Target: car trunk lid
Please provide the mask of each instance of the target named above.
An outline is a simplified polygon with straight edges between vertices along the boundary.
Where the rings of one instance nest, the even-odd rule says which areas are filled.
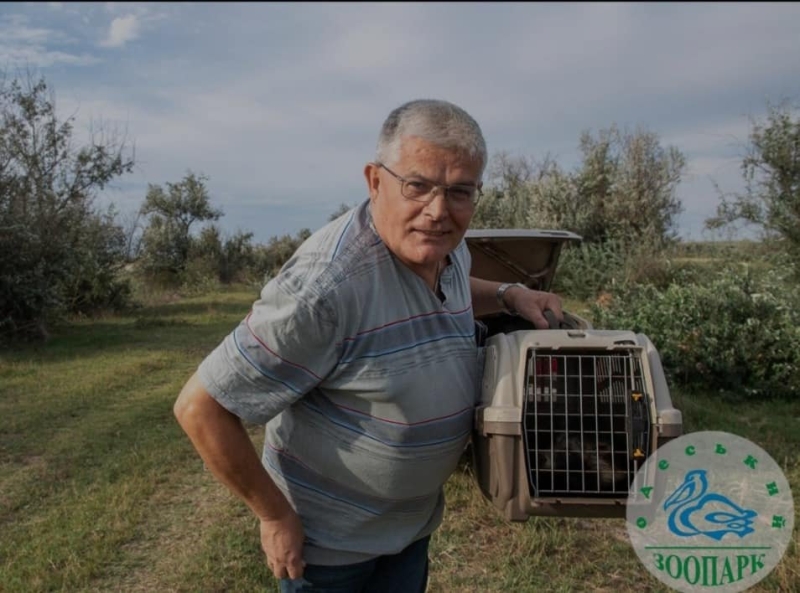
[[[546,291],[550,290],[561,251],[564,245],[571,242],[579,242],[583,239],[578,235],[569,231],[526,229],[471,229],[466,232],[465,238],[472,257],[471,275],[484,279],[501,282],[519,282],[532,289]]]

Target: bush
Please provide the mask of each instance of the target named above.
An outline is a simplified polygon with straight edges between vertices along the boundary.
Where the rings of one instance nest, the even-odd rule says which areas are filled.
[[[614,284],[616,278],[622,274],[626,264],[626,254],[620,246],[612,242],[603,244],[595,243],[585,243],[575,246],[568,246],[563,250],[559,259],[558,272],[554,279],[552,290],[557,293],[576,299],[582,300],[593,299],[602,292],[609,290]]]
[[[312,233],[309,229],[303,228],[294,237],[287,234],[279,237],[274,235],[266,245],[260,244],[255,247],[252,252],[252,263],[249,280],[255,284],[262,285],[275,276],[300,246]]]
[[[218,263],[213,257],[197,257],[192,259],[188,260],[178,277],[179,284],[181,293],[192,295],[199,294],[205,294],[220,289],[220,282],[218,276]]]
[[[788,281],[786,270],[754,271],[751,266],[727,267],[699,284],[671,284],[663,290],[651,284],[624,286],[602,305],[592,305],[591,315],[597,328],[628,329],[648,335],[658,349],[671,380],[685,386],[739,393],[757,397],[797,395],[800,388],[800,299],[797,286]]]
[[[655,249],[651,244],[628,245],[616,240],[610,240],[604,243],[583,243],[577,246],[567,247],[562,253],[559,265],[559,271],[555,278],[552,291],[580,300],[594,299],[602,293],[615,291],[617,287],[632,284],[652,284],[658,287],[665,287],[674,282],[693,281],[694,276],[699,276],[699,271],[690,266],[678,265],[667,257],[667,251]]]
[[[113,209],[104,215],[94,217],[85,221],[81,240],[72,252],[71,274],[63,280],[64,299],[68,313],[90,316],[106,311],[117,312],[127,309],[132,303],[132,288],[130,280],[122,274],[125,258],[126,238],[123,230],[115,221]]]

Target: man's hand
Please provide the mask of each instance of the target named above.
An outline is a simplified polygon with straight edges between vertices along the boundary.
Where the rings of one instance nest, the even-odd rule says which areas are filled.
[[[502,296],[505,308],[516,311],[519,315],[533,323],[537,329],[548,329],[550,325],[544,315],[544,311],[551,310],[559,324],[564,319],[560,297],[553,293],[534,290],[518,285],[511,285]],[[490,281],[471,276],[470,283],[473,311],[476,318],[502,311],[501,305],[498,301],[497,292],[502,283],[495,281]]]
[[[518,286],[512,286],[505,292],[504,299],[508,306],[524,318],[534,323],[536,329],[549,329],[549,323],[543,314],[546,309],[552,311],[558,323],[564,320],[560,297],[553,293],[538,291]]]
[[[301,522],[295,511],[291,510],[279,519],[268,520],[264,519],[260,520],[260,532],[262,548],[266,556],[267,565],[277,579],[283,578],[298,579],[302,577],[305,565],[302,559],[302,551],[304,534]]]
[[[304,532],[299,517],[265,470],[250,438],[240,420],[221,405],[210,395],[195,374],[187,382],[177,400],[174,407],[176,417],[208,468],[218,480],[244,501],[260,520],[260,531],[262,547],[267,557],[267,564],[277,578],[301,578],[303,571],[302,551]]]

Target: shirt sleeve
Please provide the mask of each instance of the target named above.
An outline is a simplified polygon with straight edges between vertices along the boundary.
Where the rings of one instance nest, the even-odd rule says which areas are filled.
[[[271,280],[265,287],[248,315],[199,366],[198,375],[208,392],[225,408],[248,422],[264,424],[316,387],[336,366],[339,356],[336,334],[336,326],[324,299],[296,276],[284,275]]]

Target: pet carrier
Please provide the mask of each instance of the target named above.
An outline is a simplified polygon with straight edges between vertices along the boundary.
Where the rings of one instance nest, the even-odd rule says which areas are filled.
[[[682,434],[682,414],[673,407],[657,350],[646,336],[629,331],[595,330],[587,320],[565,311],[563,323],[557,325],[550,315],[551,329],[538,331],[530,322],[507,313],[488,316],[479,320],[485,330],[481,402],[476,410],[472,456],[476,479],[484,496],[510,520],[524,521],[533,514],[582,517],[624,517],[630,486],[643,463],[665,442]],[[580,237],[570,232],[523,230],[471,230],[466,237],[473,260],[472,275],[497,281],[519,282],[538,290],[549,290],[562,246],[568,241],[580,241]]]

